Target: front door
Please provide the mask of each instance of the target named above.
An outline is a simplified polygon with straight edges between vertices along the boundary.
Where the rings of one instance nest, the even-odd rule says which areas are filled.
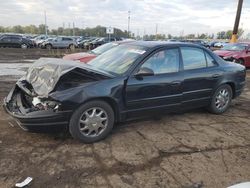
[[[155,52],[148,58],[142,63],[138,69],[145,68],[151,69],[154,73],[154,75],[148,76],[137,77],[133,75],[130,76],[127,82],[126,89],[126,105],[128,112],[129,117],[137,115],[142,112],[163,109],[165,110],[174,108],[180,106],[182,93],[181,89],[183,77],[179,71],[180,63],[180,56],[178,47],[171,49],[162,49]]]

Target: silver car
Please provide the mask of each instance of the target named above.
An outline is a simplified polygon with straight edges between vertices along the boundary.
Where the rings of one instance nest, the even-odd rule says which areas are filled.
[[[77,47],[77,43],[76,42],[73,38],[69,37],[57,37],[52,40],[47,41],[42,44],[41,48],[51,49],[54,48],[68,48],[72,50],[76,48]]]

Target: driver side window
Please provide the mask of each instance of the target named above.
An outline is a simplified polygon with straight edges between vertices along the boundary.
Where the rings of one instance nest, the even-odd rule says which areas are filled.
[[[158,52],[154,54],[148,59],[147,59],[141,67],[142,68],[147,68],[151,69],[154,73],[155,75],[158,74],[171,73],[178,72],[179,70],[179,50],[177,49],[167,49]]]

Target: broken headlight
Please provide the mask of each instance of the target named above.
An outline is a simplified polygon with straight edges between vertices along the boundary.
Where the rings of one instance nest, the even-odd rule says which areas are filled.
[[[60,105],[60,103],[55,101],[51,101],[49,100],[43,99],[36,97],[34,97],[32,101],[32,103],[34,106],[36,108],[40,110],[58,110],[58,109]]]

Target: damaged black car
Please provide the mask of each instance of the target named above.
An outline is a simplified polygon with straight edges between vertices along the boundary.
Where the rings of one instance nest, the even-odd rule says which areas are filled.
[[[232,99],[240,95],[244,87],[246,74],[245,67],[240,65],[226,62],[205,48],[194,44],[158,42],[133,42],[126,44],[122,44],[116,48],[110,50],[94,59],[87,64],[82,64],[77,62],[50,58],[42,58],[32,64],[24,77],[19,80],[4,100],[4,107],[9,114],[14,117],[20,126],[27,129],[37,126],[49,126],[56,125],[67,126],[73,137],[85,143],[90,143],[98,141],[106,137],[111,131],[115,123],[144,116],[159,114],[165,112],[172,112],[194,108],[206,107],[211,113],[220,114],[226,111],[230,105]]]

